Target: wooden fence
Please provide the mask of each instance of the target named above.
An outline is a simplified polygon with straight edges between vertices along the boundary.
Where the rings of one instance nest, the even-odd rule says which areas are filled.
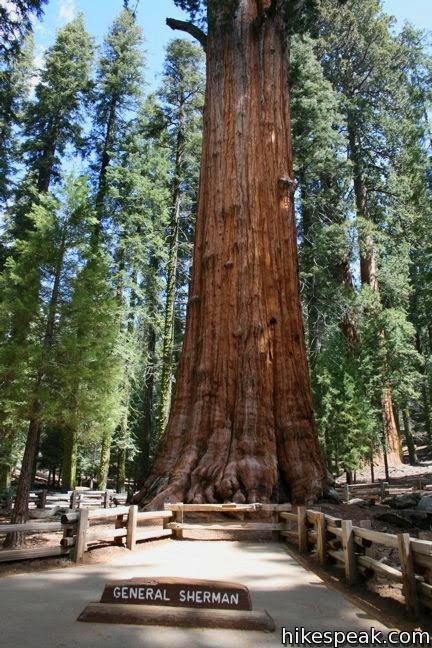
[[[353,498],[364,498],[369,499],[382,500],[389,495],[389,482],[377,482],[375,483],[353,484],[346,484],[340,491],[344,501],[348,502]]]
[[[352,521],[334,517],[315,510],[299,507],[294,512],[290,504],[279,505],[267,504],[204,504],[196,505],[177,503],[165,505],[164,511],[139,512],[137,506],[124,506],[108,509],[84,508],[64,514],[59,522],[33,522],[22,525],[0,525],[0,536],[12,532],[36,533],[61,532],[63,536],[58,547],[23,549],[0,551],[0,562],[52,556],[70,555],[76,563],[82,562],[86,550],[93,545],[109,541],[124,544],[132,551],[138,541],[168,537],[180,540],[185,532],[192,531],[241,533],[246,532],[270,532],[290,543],[294,543],[301,553],[314,553],[322,565],[333,563],[343,568],[347,584],[352,586],[362,577],[368,578],[373,575],[382,576],[391,581],[402,584],[406,606],[410,613],[417,616],[422,608],[432,609],[432,542],[412,538],[406,533],[395,535],[353,525]],[[392,549],[392,566],[371,556],[371,549],[377,545]],[[206,520],[186,520],[189,513],[206,513]],[[233,514],[247,515],[247,519],[235,519]],[[218,515],[219,519],[207,521],[211,513]],[[227,521],[219,514],[231,514]],[[255,513],[259,519],[252,520]],[[107,524],[112,524],[112,528],[107,528]]]
[[[280,512],[279,517],[285,521],[286,529],[280,533],[288,541],[296,544],[300,552],[315,551],[319,561],[323,565],[330,561],[335,562],[344,568],[347,585],[354,585],[362,575],[367,578],[373,575],[383,576],[390,581],[402,583],[406,606],[409,612],[417,616],[422,607],[432,609],[432,542],[412,538],[406,533],[396,535],[354,526],[352,521],[339,519],[320,512],[299,507],[296,512]],[[388,565],[367,555],[373,545],[380,545],[394,550],[397,557],[397,566]]]
[[[124,506],[108,509],[84,508],[64,514],[59,522],[43,522],[37,521],[14,525],[10,524],[0,525],[0,537],[14,532],[28,534],[61,533],[62,537],[58,546],[39,547],[20,549],[0,550],[0,562],[8,562],[48,557],[69,556],[74,562],[79,563],[83,561],[84,553],[90,546],[108,542],[126,543],[127,547],[132,550],[138,541],[172,536],[172,531],[166,527],[166,523],[172,516],[171,511],[148,512],[140,513],[137,506]],[[151,528],[142,525],[152,522],[159,523]],[[112,524],[112,528],[107,528],[108,524]]]
[[[412,480],[410,484],[391,484],[387,482],[361,483],[351,484],[336,487],[336,490],[342,498],[344,502],[348,502],[353,498],[360,498],[380,500],[391,495],[395,495],[411,493],[415,491],[432,491],[432,485],[427,483],[421,479]]]
[[[77,509],[81,508],[98,507],[108,508],[126,503],[127,493],[116,493],[116,491],[111,489],[100,491],[96,491],[79,489],[62,493],[51,493],[45,490],[31,492],[29,498],[29,509],[49,509],[59,507]],[[13,510],[14,498],[9,496],[0,501],[0,507],[9,510]]]

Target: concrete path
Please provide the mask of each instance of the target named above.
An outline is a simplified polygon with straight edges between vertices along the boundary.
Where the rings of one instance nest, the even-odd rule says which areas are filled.
[[[0,648],[243,648],[273,646],[281,646],[281,625],[290,630],[303,625],[308,630],[370,631],[371,627],[386,632],[382,625],[352,604],[335,590],[330,589],[316,576],[299,565],[287,552],[282,544],[270,543],[176,541],[166,540],[144,550],[125,555],[110,565],[99,565],[62,569],[0,578]],[[274,634],[239,631],[163,628],[79,623],[75,620],[87,603],[100,600],[105,582],[110,579],[125,579],[142,576],[170,576],[225,580],[242,583],[250,588],[254,607],[267,609],[274,618],[277,628]]]

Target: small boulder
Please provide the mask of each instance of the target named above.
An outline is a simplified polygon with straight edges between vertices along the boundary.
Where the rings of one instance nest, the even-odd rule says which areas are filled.
[[[378,520],[387,522],[402,529],[411,529],[415,527],[426,530],[430,528],[430,521],[428,513],[416,509],[414,510],[405,510],[396,512],[392,511],[387,511],[375,517]]]
[[[382,513],[376,516],[377,520],[383,521],[403,529],[411,529],[412,525],[411,521],[407,519],[400,514],[394,512],[388,511],[389,512]]]
[[[350,499],[348,502],[349,505],[355,505],[365,507],[369,505],[369,501],[368,503],[366,500],[359,498],[352,498],[354,499]]]
[[[419,511],[424,511],[428,513],[432,513],[432,496],[426,495],[428,496],[423,496],[418,503],[417,507]]]
[[[408,493],[387,497],[382,500],[382,504],[387,505],[394,509],[400,510],[413,508],[417,507],[418,504],[421,498],[421,494],[416,492]]]
[[[342,498],[334,488],[328,488],[324,493],[322,500],[325,500],[338,504],[342,503]]]
[[[67,507],[54,506],[53,508],[47,509],[33,509],[29,510],[29,519],[41,520],[53,518],[57,518],[66,513],[71,512],[71,509]]]
[[[33,509],[29,510],[29,519],[47,519],[55,517],[61,514],[60,512],[61,508],[57,506],[49,509]]]

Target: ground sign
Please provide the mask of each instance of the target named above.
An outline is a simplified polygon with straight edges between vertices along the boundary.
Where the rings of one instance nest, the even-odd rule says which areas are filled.
[[[252,630],[274,631],[274,622],[265,610],[253,610],[248,588],[240,584],[220,581],[198,580],[174,578],[137,578],[126,581],[112,581],[107,583],[100,602],[88,605],[79,617],[79,621],[91,622],[190,627],[225,628]]]

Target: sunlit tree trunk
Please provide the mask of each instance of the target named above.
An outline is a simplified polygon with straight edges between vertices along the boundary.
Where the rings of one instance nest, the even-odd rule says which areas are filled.
[[[403,420],[404,424],[404,428],[405,438],[408,450],[409,457],[409,461],[411,465],[418,465],[419,461],[418,460],[414,439],[412,431],[410,412],[408,407],[404,407],[402,411]]]
[[[98,476],[98,490],[105,490],[107,486],[108,475],[109,471],[110,460],[111,450],[112,434],[110,430],[106,430],[103,435],[100,457]]]
[[[178,257],[178,247],[181,201],[182,196],[181,187],[183,164],[185,149],[185,120],[184,107],[180,105],[179,116],[179,125],[176,146],[176,155],[174,177],[171,194],[171,211],[170,233],[168,255],[166,296],[164,322],[162,360],[160,395],[159,406],[156,427],[156,435],[159,439],[164,432],[168,418],[171,401],[172,389],[173,357],[174,331],[174,319]]]
[[[185,338],[170,417],[153,469],[136,501],[158,508],[166,501],[213,502],[228,500],[239,502],[267,501],[278,498],[301,502],[314,499],[324,491],[326,473],[315,429],[299,295],[296,231],[294,216],[288,80],[288,53],[285,45],[282,3],[241,0],[237,3],[212,3],[207,44],[207,80],[203,152],[193,268]]]

